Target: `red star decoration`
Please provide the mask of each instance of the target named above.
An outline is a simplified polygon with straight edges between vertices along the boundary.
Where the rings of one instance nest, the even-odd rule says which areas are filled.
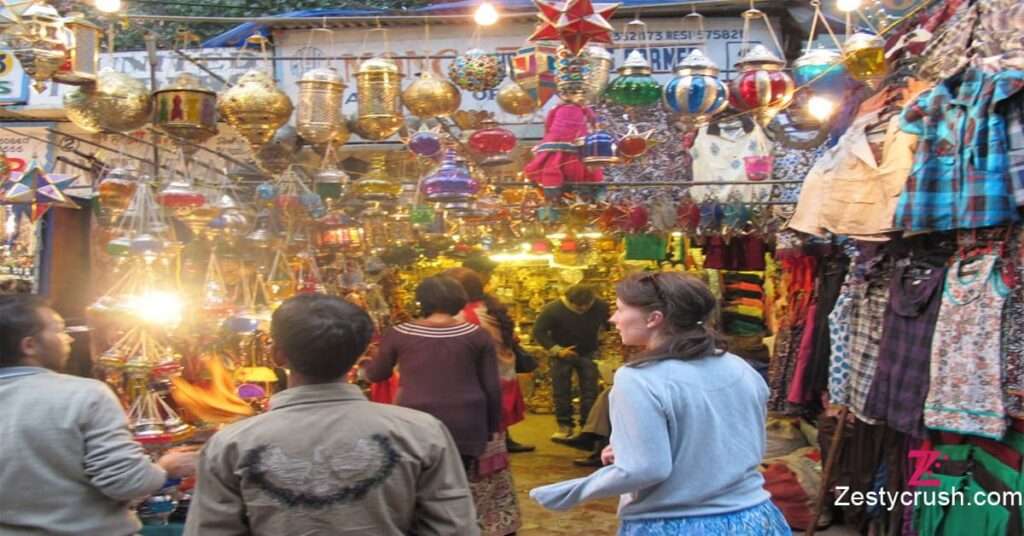
[[[575,55],[589,42],[612,44],[612,27],[608,21],[621,4],[594,4],[589,0],[568,0],[564,3],[550,3],[546,0],[533,0],[541,12],[537,14],[541,24],[530,37],[529,41],[560,40]]]

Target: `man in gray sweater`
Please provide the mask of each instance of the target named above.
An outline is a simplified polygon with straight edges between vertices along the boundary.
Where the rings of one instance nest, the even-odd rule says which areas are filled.
[[[68,358],[72,338],[66,334],[63,319],[37,296],[0,296],[0,508],[0,534],[7,536],[77,536],[88,535],[125,536],[136,533],[142,525],[127,504],[160,490],[168,477],[185,477],[194,471],[196,454],[187,450],[173,450],[153,464],[129,432],[126,414],[111,390],[100,381],[60,374]]]

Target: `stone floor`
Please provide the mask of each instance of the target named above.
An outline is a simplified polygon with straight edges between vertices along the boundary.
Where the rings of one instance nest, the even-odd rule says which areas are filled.
[[[545,510],[528,497],[529,490],[537,486],[583,476],[589,473],[589,469],[576,467],[570,462],[574,458],[580,457],[586,453],[553,443],[548,439],[556,428],[553,415],[530,415],[526,420],[510,429],[512,437],[519,442],[536,445],[537,451],[530,453],[516,454],[511,456],[514,477],[523,518],[520,536],[546,536],[573,535],[615,536],[618,524],[616,516],[617,498],[588,502],[568,512],[554,512]],[[857,532],[846,527],[831,527],[816,533],[822,536],[856,536]]]

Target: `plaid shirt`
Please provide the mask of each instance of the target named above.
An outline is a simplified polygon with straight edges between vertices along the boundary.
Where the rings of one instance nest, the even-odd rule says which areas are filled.
[[[919,142],[914,167],[900,197],[895,219],[896,226],[913,231],[990,227],[1010,223],[1019,219],[1007,173],[1009,164],[1006,123],[1002,115],[992,111],[996,104],[1016,94],[1024,85],[1024,71],[1006,71],[995,74],[988,74],[976,69],[967,69],[961,77],[947,80],[921,95],[902,112],[901,127],[904,131],[919,136]]]
[[[1024,91],[1001,103],[999,111],[1003,114],[1006,121],[1007,139],[1008,174],[1012,186],[1016,204],[1024,207]]]
[[[877,369],[886,303],[889,295],[889,280],[892,272],[891,266],[886,257],[878,257],[869,261],[864,279],[857,278],[851,285],[851,300],[849,316],[849,327],[850,333],[848,363],[850,367],[849,388],[849,403],[851,411],[859,418],[870,424],[876,423],[866,415],[864,409]]]
[[[879,360],[874,383],[866,401],[865,412],[870,417],[886,421],[892,429],[917,437],[927,437],[923,421],[923,409],[929,386],[930,348],[941,302],[945,271],[945,267],[932,267],[923,280],[913,279],[906,275],[909,266],[900,266],[894,274],[889,287],[889,301],[884,318],[884,331],[879,350]]]
[[[971,42],[972,34],[978,20],[978,12],[976,4],[972,2],[961,2],[945,24],[934,34],[931,40],[922,53],[922,60],[918,69],[918,77],[924,80],[937,81],[950,77],[961,70],[967,65],[969,58],[966,52]],[[948,14],[948,10],[943,10],[940,15]],[[934,27],[927,29],[934,31]]]

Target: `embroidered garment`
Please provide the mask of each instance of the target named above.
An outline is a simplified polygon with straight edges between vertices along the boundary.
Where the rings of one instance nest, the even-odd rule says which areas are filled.
[[[928,393],[931,346],[940,307],[946,272],[944,267],[929,267],[918,277],[913,276],[908,265],[897,268],[891,280],[889,292],[889,302],[885,312],[884,333],[879,350],[878,370],[864,409],[866,416],[886,421],[889,428],[921,438],[927,437],[922,418],[923,407]]]
[[[1005,71],[990,75],[978,69],[968,69],[962,74],[944,81],[925,93],[901,113],[901,127],[904,131],[919,136],[919,142],[913,169],[900,198],[895,218],[895,226],[912,231],[965,229],[997,226],[1017,221],[1018,215],[1007,173],[1009,160],[1007,152],[1006,123],[1002,115],[992,111],[995,106],[1024,88],[1024,71]]]
[[[1024,263],[1019,256],[1016,262],[1016,285],[1009,296],[1004,323],[1006,327],[1004,339],[1005,359],[1004,367],[1005,371],[1004,387],[1007,414],[1015,418],[1024,419]],[[1017,247],[1021,248],[1022,235],[1018,240]]]
[[[1006,418],[1002,387],[1002,325],[1004,306],[1009,293],[997,268],[999,255],[984,255],[972,263],[973,274],[964,274],[964,261],[957,261],[949,269],[931,350],[930,385],[924,409],[925,424],[928,428],[965,434],[1001,439],[1006,429]]]
[[[755,175],[748,176],[748,168],[753,167],[755,159],[770,158],[772,146],[762,129],[757,124],[734,121],[701,128],[690,151],[693,158],[693,176],[695,181],[746,182],[759,179]],[[710,196],[722,203],[729,201],[732,194],[734,199],[746,202],[767,200],[771,192],[771,185],[755,186],[719,186],[694,186],[689,189],[692,198],[700,203]]]

